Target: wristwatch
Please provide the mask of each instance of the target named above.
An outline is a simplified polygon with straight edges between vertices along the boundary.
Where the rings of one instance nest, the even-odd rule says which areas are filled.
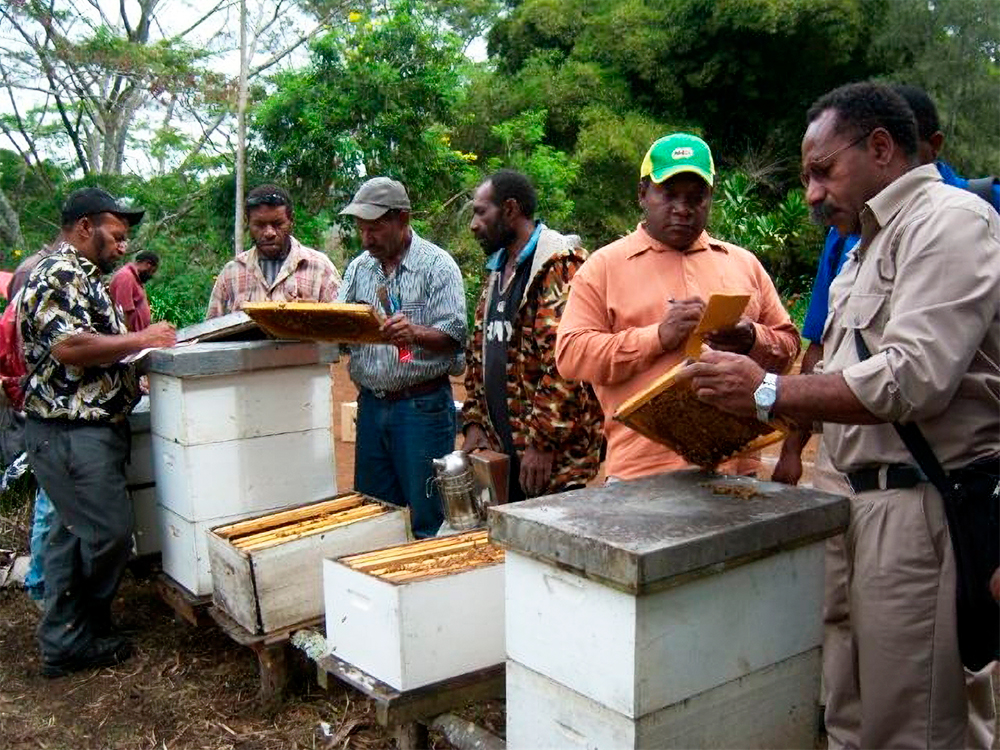
[[[754,392],[754,400],[756,407],[756,415],[759,421],[766,423],[770,421],[776,400],[777,392],[777,375],[773,373],[766,373],[762,382]]]

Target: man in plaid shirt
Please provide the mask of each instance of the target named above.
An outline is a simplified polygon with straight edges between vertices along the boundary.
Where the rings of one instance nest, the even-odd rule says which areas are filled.
[[[284,189],[267,183],[251,190],[246,199],[247,224],[255,246],[227,263],[217,278],[211,295],[206,318],[212,318],[239,310],[245,302],[278,301],[308,301],[335,302],[341,278],[332,262],[323,254],[304,246],[291,235],[293,220],[293,205],[289,195]]]

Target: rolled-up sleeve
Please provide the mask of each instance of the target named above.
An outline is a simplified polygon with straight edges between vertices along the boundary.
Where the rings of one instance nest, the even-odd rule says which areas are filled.
[[[597,384],[610,385],[625,381],[642,372],[663,353],[658,334],[658,324],[612,332],[607,313],[606,262],[599,252],[587,260],[572,280],[568,302],[558,327],[556,347],[556,365],[561,377]]]
[[[994,212],[957,207],[920,217],[901,230],[895,257],[894,278],[891,295],[887,295],[888,319],[877,347],[868,340],[869,348],[878,351],[869,359],[845,368],[843,375],[850,390],[869,411],[887,421],[907,422],[932,418],[947,409],[1000,307],[1000,220]],[[864,332],[864,319],[857,327]]]
[[[782,373],[786,372],[794,362],[801,348],[801,339],[797,330],[784,306],[770,277],[759,263],[756,270],[756,278],[761,304],[758,320],[754,323],[756,339],[748,355],[769,372]]]

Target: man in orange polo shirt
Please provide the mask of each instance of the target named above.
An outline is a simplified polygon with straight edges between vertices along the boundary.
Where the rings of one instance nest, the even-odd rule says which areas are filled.
[[[705,232],[712,199],[714,165],[709,146],[699,137],[679,132],[657,140],[648,151],[640,169],[639,202],[645,216],[634,232],[596,251],[574,276],[568,302],[557,332],[556,366],[563,377],[591,383],[604,411],[607,443],[606,473],[610,479],[629,479],[689,467],[682,457],[611,419],[619,405],[684,359],[684,344],[701,317],[709,295],[720,292],[750,294],[750,300],[739,324],[710,334],[705,341],[715,349],[747,354],[770,372],[785,372],[799,353],[800,339],[768,275],[754,255],[742,248],[713,238]],[[749,474],[759,470],[759,457],[748,456],[722,464],[720,471]]]

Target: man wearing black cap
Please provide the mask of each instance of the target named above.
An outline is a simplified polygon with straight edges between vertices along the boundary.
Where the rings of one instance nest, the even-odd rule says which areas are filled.
[[[124,473],[130,442],[127,415],[138,400],[138,378],[134,366],[121,360],[148,347],[173,346],[176,332],[170,323],[156,323],[140,332],[130,333],[103,280],[125,253],[129,229],[140,221],[144,212],[129,209],[99,187],[89,187],[72,192],[62,209],[62,229],[53,253],[41,259],[28,278],[21,297],[19,319],[28,373],[24,384],[25,444],[29,465],[58,512],[44,553],[45,609],[38,630],[44,676],[57,677],[82,669],[119,663],[131,653],[127,640],[111,634],[110,608],[129,554],[133,516]]]
[[[248,230],[254,244],[251,249],[240,253],[225,265],[214,284],[206,316],[209,319],[239,310],[245,302],[276,302],[299,301],[331,302],[335,300],[340,280],[338,271],[326,255],[303,245],[291,234],[294,216],[291,196],[283,189],[271,183],[256,187],[248,193],[245,204]]]
[[[410,202],[403,184],[382,176],[366,181],[341,213],[355,217],[364,252],[347,267],[338,301],[370,303],[386,311],[389,316],[381,331],[387,343],[351,347],[350,376],[359,389],[355,468],[355,489],[388,502],[409,506],[414,535],[419,538],[435,535],[443,521],[443,512],[436,489],[428,493],[428,480],[433,474],[431,460],[452,452],[455,442],[455,408],[448,374],[463,371],[462,354],[467,332],[464,290],[459,267],[446,251],[418,236],[409,224]]]

